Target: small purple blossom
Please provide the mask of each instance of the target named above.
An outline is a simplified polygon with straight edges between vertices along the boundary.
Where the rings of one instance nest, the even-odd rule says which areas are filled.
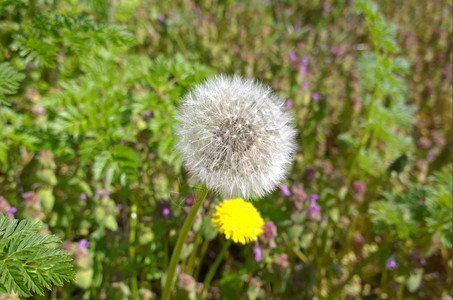
[[[17,212],[17,208],[13,206],[11,206],[8,210],[8,214],[12,215],[12,216]]]
[[[309,202],[311,203],[316,202],[319,198],[320,197],[316,194],[311,194],[308,199]]]
[[[150,118],[152,116],[152,112],[150,110],[146,110],[144,113],[144,115],[146,118]]]
[[[110,193],[108,189],[105,189],[104,193],[103,194],[103,200],[105,201],[109,201],[110,199]]]
[[[311,95],[312,100],[315,102],[317,102],[319,99],[319,95],[315,92],[314,91]]]
[[[277,266],[281,271],[285,271],[289,266],[289,263],[287,254],[283,253],[284,254],[275,254],[273,258],[274,258],[274,261]]]
[[[299,68],[299,75],[301,76],[305,76],[307,73],[307,66],[305,65],[301,65]]]
[[[255,244],[253,248],[254,258],[256,262],[257,260],[257,262],[261,261],[262,256],[261,255],[261,250],[259,246],[258,242],[255,242]]]
[[[385,266],[387,270],[396,269],[398,266],[397,262],[395,260],[395,256],[393,255],[389,257],[386,261]]]
[[[83,248],[87,249],[89,247],[89,243],[88,240],[84,239],[83,239],[79,241],[77,245],[78,248]]]
[[[442,70],[442,74],[444,75],[448,75],[450,72],[451,74],[452,68],[453,67],[449,64],[445,66]]]
[[[365,192],[365,185],[360,181],[354,181],[352,184],[351,188],[352,194],[355,199],[360,199],[364,196]]]
[[[290,99],[287,99],[286,103],[286,107],[289,111],[293,106],[293,99],[289,98]]]
[[[326,14],[330,13],[331,9],[331,5],[328,1],[324,1],[322,4],[323,8],[323,12]]]
[[[431,141],[427,138],[425,137],[423,137],[419,139],[418,144],[421,148],[425,148],[425,149],[430,147],[431,145]]]
[[[431,160],[434,156],[434,150],[432,149],[428,151],[427,156],[427,160]]]
[[[82,193],[79,195],[79,199],[83,201],[86,201],[87,200],[87,196],[86,193]]]
[[[283,184],[280,184],[279,186],[281,193],[280,191],[281,196],[290,196],[291,194],[287,186]]]
[[[170,213],[170,209],[166,207],[164,209],[163,207],[162,213],[164,217],[168,217]]]
[[[271,240],[277,235],[277,229],[273,222],[271,221],[267,222],[263,225],[263,235],[266,239]]]
[[[309,62],[308,58],[305,54],[303,57],[302,55],[301,62],[303,66],[308,66],[308,62]]]
[[[309,85],[308,81],[304,81],[301,86],[303,90],[307,90]]]
[[[320,210],[321,209],[319,205],[315,202],[311,203],[310,202],[309,211],[309,212],[312,218],[315,219],[317,215],[317,214]]]
[[[159,22],[164,22],[165,20],[165,19],[164,15],[163,15],[159,13],[157,16],[157,20],[161,21]]]
[[[190,196],[186,198],[185,201],[185,205],[188,206],[192,206],[195,201],[195,198],[192,196]]]
[[[291,49],[288,53],[289,60],[293,63],[297,60],[297,58],[295,52],[292,50]]]
[[[123,209],[123,205],[121,204],[117,204],[116,207],[118,211],[121,211]]]
[[[321,208],[316,202],[319,197],[317,194],[311,194],[308,199],[308,200],[310,203],[309,209],[309,213],[313,219],[315,219],[317,215]]]
[[[100,197],[101,191],[98,187],[97,189],[96,187],[94,197],[95,199],[99,199]]]
[[[45,109],[41,106],[39,106],[36,108],[36,112],[41,115],[42,115],[46,113]]]

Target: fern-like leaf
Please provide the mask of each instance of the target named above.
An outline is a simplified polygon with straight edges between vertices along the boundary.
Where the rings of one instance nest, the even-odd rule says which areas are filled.
[[[5,62],[0,64],[0,103],[7,104],[6,100],[5,95],[10,95],[16,93],[19,87],[20,82],[24,79],[24,75],[15,70],[9,63]]]
[[[5,292],[9,293],[14,291],[22,297],[28,297],[35,293],[44,295],[44,288],[51,289],[52,285],[62,286],[65,281],[73,280],[74,276],[73,267],[70,256],[64,251],[55,247],[62,242],[55,235],[42,234],[38,232],[41,226],[40,222],[36,222],[28,220],[10,220],[5,216],[0,214],[0,292]]]

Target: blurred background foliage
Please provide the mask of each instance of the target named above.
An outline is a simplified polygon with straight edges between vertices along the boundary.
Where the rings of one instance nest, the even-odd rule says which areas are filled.
[[[178,230],[193,200],[191,185],[173,148],[173,114],[180,97],[205,78],[220,73],[236,73],[246,77],[254,77],[273,87],[286,101],[286,108],[294,114],[300,143],[293,169],[281,189],[254,204],[269,223],[259,242],[262,260],[254,260],[252,246],[231,246],[206,295],[207,299],[451,299],[452,270],[452,154],[452,46],[451,3],[444,0],[422,1],[357,0],[353,1],[191,0],[164,1],[114,0],[107,1],[1,0],[0,5],[0,212],[10,217],[40,219],[47,225],[40,231],[54,234],[65,241],[64,248],[72,254],[77,270],[76,281],[36,299],[157,299],[161,292],[161,283]],[[219,196],[209,195],[184,247],[174,299],[193,299],[224,241],[213,227],[209,217]],[[313,193],[319,196],[317,202],[308,199]]]

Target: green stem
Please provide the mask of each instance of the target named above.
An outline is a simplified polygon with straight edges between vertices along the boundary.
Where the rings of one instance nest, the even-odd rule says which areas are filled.
[[[129,224],[129,256],[133,264],[135,265],[135,242],[136,238],[137,216],[137,205],[135,200],[134,199],[131,208]],[[134,265],[133,271],[134,270],[132,275],[131,273],[131,280],[130,282],[131,286],[132,298],[133,300],[137,300],[138,298],[138,287],[136,269]]]
[[[196,195],[195,203],[193,204],[180,232],[174,249],[171,258],[169,267],[166,278],[164,289],[162,295],[162,300],[169,300],[174,283],[174,278],[176,267],[178,263],[180,257],[181,251],[189,231],[192,226],[193,222],[198,211],[200,207],[208,192],[208,190],[203,186]]]
[[[214,262],[211,266],[207,274],[203,283],[203,287],[197,298],[199,300],[203,299],[203,296],[216,272],[218,267],[224,256],[228,248],[231,243],[231,240],[227,240],[224,244],[220,252],[217,256]]]
[[[187,262],[186,268],[185,269],[185,273],[192,274],[193,266],[195,258],[197,253],[198,247],[201,241],[201,236],[200,232],[197,232],[193,247],[192,252]]]
[[[208,240],[205,240],[203,243],[201,250],[200,256],[196,266],[193,274],[195,274],[192,276],[196,279],[198,278],[206,252],[208,248],[209,242]]]

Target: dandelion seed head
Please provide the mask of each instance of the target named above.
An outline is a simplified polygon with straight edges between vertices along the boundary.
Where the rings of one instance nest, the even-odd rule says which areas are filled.
[[[255,196],[261,197],[270,192],[277,186],[284,177],[292,160],[295,149],[295,138],[296,132],[292,124],[292,117],[286,110],[284,101],[275,95],[269,87],[252,80],[246,80],[238,76],[230,76],[220,75],[197,86],[183,98],[176,117],[178,122],[175,130],[178,137],[176,147],[182,155],[184,166],[194,178],[203,183],[210,189],[219,193],[227,198],[234,197],[240,197],[249,198]]]

